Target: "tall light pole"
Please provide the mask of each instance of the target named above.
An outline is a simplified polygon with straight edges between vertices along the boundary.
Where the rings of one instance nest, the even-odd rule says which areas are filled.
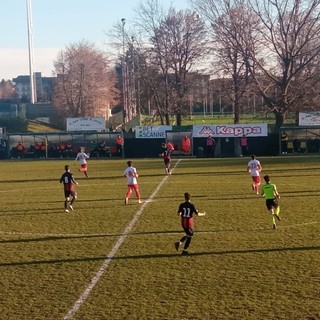
[[[29,59],[29,64],[30,84],[30,101],[32,104],[35,103],[36,99],[35,87],[34,82],[33,61],[33,36],[32,19],[31,0],[27,0],[26,5],[27,3],[27,13],[28,33],[28,39]]]
[[[125,18],[123,18],[121,19],[122,25],[122,74],[123,94],[123,125],[124,125],[123,129],[125,129],[125,125],[128,115],[128,108],[127,89],[127,74],[126,70],[125,51],[125,29],[124,29],[126,21]]]

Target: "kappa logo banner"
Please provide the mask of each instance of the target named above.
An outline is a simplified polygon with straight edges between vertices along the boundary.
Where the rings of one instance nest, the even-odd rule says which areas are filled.
[[[268,136],[268,128],[267,124],[238,124],[236,125],[194,125],[192,135],[194,137],[207,137],[210,135],[214,137],[240,137],[245,134],[247,137],[257,137]]]

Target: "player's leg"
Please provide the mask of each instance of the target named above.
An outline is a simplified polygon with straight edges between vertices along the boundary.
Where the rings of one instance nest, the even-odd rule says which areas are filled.
[[[69,212],[68,208],[69,196],[66,196],[65,199],[64,204],[64,208],[65,212]]]
[[[275,215],[273,207],[270,211],[269,209],[269,213],[271,214],[273,226],[273,229],[276,229],[277,228],[276,223]]]
[[[267,199],[266,202],[266,206],[268,211],[272,218],[273,228],[274,229],[278,228],[277,227],[276,224],[274,208],[273,201],[272,199]]]
[[[281,222],[281,219],[279,215],[280,213],[280,207],[277,201],[278,200],[274,200],[274,203],[273,203],[275,215],[279,222],[280,220]]]
[[[186,230],[186,239],[182,253],[183,254],[188,254],[188,249],[190,245],[193,235],[193,230],[194,229],[190,228]]]
[[[125,204],[128,204],[128,201],[132,193],[132,186],[130,185],[128,185],[127,192],[125,198]]]
[[[77,198],[77,194],[78,193],[74,192],[73,191],[71,201],[69,207],[70,210],[74,210],[74,209],[73,205],[75,201]]]
[[[139,203],[142,203],[141,198],[141,197],[138,184],[136,185],[134,185],[134,189],[136,197],[137,198]]]

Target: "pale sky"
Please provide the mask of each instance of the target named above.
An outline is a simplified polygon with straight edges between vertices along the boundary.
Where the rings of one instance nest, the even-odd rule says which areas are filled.
[[[58,52],[64,49],[72,43],[77,43],[83,40],[88,41],[105,51],[109,50],[107,43],[108,39],[106,33],[124,17],[128,25],[134,16],[134,10],[142,0],[30,0],[32,8],[31,17],[33,28],[33,58],[34,72],[41,72],[43,76],[52,76],[53,66],[53,60],[56,60]],[[27,0],[0,0],[0,16],[1,26],[0,49],[0,79],[11,80],[19,75],[29,75],[28,33],[27,16]],[[189,7],[188,0],[158,0],[166,7],[172,6],[177,9],[185,9]]]

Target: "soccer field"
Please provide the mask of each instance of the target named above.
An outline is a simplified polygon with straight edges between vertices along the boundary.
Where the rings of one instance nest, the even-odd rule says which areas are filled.
[[[78,320],[119,320],[142,319],[195,320],[264,319],[313,320],[320,319],[320,216],[319,212],[320,180],[320,168],[319,157],[290,157],[260,158],[263,175],[268,173],[280,192],[281,218],[277,230],[272,230],[272,221],[265,208],[265,199],[251,191],[251,176],[245,171],[249,158],[217,159],[172,159],[173,174],[166,177],[162,159],[133,159],[133,165],[137,168],[143,204],[138,204],[133,193],[128,205],[123,204],[127,187],[123,172],[126,167],[126,160],[88,160],[89,179],[84,178],[70,160],[71,170],[79,184],[76,188],[78,196],[74,211],[65,214],[63,207],[64,195],[59,179],[68,160],[1,161],[0,188],[0,319],[11,320],[73,319]],[[199,210],[208,213],[203,217],[195,217],[195,233],[187,257],[175,250],[174,244],[183,234],[176,212],[185,192],[191,193],[191,200]]]

